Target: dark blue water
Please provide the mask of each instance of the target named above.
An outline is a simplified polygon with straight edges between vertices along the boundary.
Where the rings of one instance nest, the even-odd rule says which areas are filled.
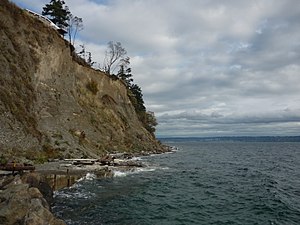
[[[116,173],[116,177],[107,179],[84,179],[71,188],[62,190],[56,194],[54,212],[69,224],[140,225],[154,225],[159,224],[168,225],[215,224],[235,224],[248,225],[259,224],[263,225],[280,224],[292,225],[300,224],[300,142],[258,142],[236,141],[203,141],[182,139],[184,140],[163,140],[169,144],[177,146],[180,150],[171,154],[166,154],[143,158],[143,161],[150,166],[144,171],[137,171],[129,173]]]

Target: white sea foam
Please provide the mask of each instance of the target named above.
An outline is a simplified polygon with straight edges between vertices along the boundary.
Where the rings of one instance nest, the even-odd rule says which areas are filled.
[[[127,171],[120,171],[117,170],[113,171],[114,178],[115,177],[124,177],[128,175],[130,173]]]
[[[133,173],[147,172],[151,172],[156,170],[158,168],[154,167],[145,167],[143,168],[136,168],[134,172]]]
[[[138,170],[136,167],[135,169],[129,170],[115,170],[113,171],[114,177],[124,177],[128,175],[133,174],[138,172]]]
[[[130,160],[135,161],[141,161],[142,159],[142,157],[134,157]]]
[[[86,180],[93,180],[97,178],[95,174],[91,173],[87,173],[85,177]]]
[[[87,173],[85,176],[79,179],[78,179],[76,183],[78,183],[85,180],[93,180],[97,178],[95,174],[91,173]]]
[[[73,196],[70,194],[66,193],[62,191],[54,191],[53,194],[54,199],[55,197],[59,196],[63,198],[70,198]]]
[[[55,191],[54,193],[54,197],[58,197],[62,199],[79,199],[77,198],[84,199],[89,199],[95,196],[95,193],[89,191],[85,191],[79,186],[74,185],[68,189],[66,189],[59,191]]]
[[[59,192],[55,193],[55,197],[56,197],[60,196],[58,197],[65,199],[89,199],[95,196],[95,193],[79,191],[78,189],[78,191],[69,193],[65,192]]]
[[[170,169],[167,167],[151,166],[147,166],[149,167],[140,167],[128,170],[120,170],[116,169],[113,171],[114,177],[124,177],[133,174],[137,174],[147,172],[152,172],[156,170],[163,170]]]

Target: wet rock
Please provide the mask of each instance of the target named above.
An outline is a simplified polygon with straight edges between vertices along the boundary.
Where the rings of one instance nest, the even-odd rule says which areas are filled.
[[[53,192],[51,187],[50,186],[43,177],[42,177],[37,173],[28,173],[23,176],[22,179],[24,183],[28,183],[30,187],[34,187],[38,189],[46,200],[50,205],[53,203]]]
[[[61,220],[54,218],[53,214],[46,208],[45,208],[43,203],[43,199],[39,198],[32,198],[30,202],[30,206],[29,206],[31,210],[27,213],[24,219],[24,224],[27,225],[38,225],[43,224],[59,225],[65,225],[65,223]]]
[[[56,218],[54,216],[50,211],[49,205],[38,188],[34,187],[30,187],[30,184],[22,183],[20,178],[16,177],[12,182],[5,186],[3,190],[0,190],[0,224],[11,225],[19,224],[22,225],[41,225],[45,224],[54,225],[65,225],[64,221]]]

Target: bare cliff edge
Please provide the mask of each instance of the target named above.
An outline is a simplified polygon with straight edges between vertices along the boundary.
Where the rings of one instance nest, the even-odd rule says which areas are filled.
[[[68,157],[95,157],[108,152],[118,151],[122,152],[163,151],[163,147],[156,140],[143,126],[139,120],[132,104],[129,99],[126,87],[120,80],[115,80],[103,73],[81,65],[77,62],[76,57],[72,56],[68,43],[54,30],[28,14],[23,10],[6,0],[1,0],[0,5],[0,149],[1,153],[34,160],[47,158]]]

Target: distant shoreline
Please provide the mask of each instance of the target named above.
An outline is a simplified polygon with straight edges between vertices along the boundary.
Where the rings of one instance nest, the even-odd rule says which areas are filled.
[[[300,136],[222,136],[218,137],[158,137],[159,140],[163,142],[172,140],[173,141],[194,141],[192,140],[205,142],[208,141],[228,141],[255,142],[300,142]]]

